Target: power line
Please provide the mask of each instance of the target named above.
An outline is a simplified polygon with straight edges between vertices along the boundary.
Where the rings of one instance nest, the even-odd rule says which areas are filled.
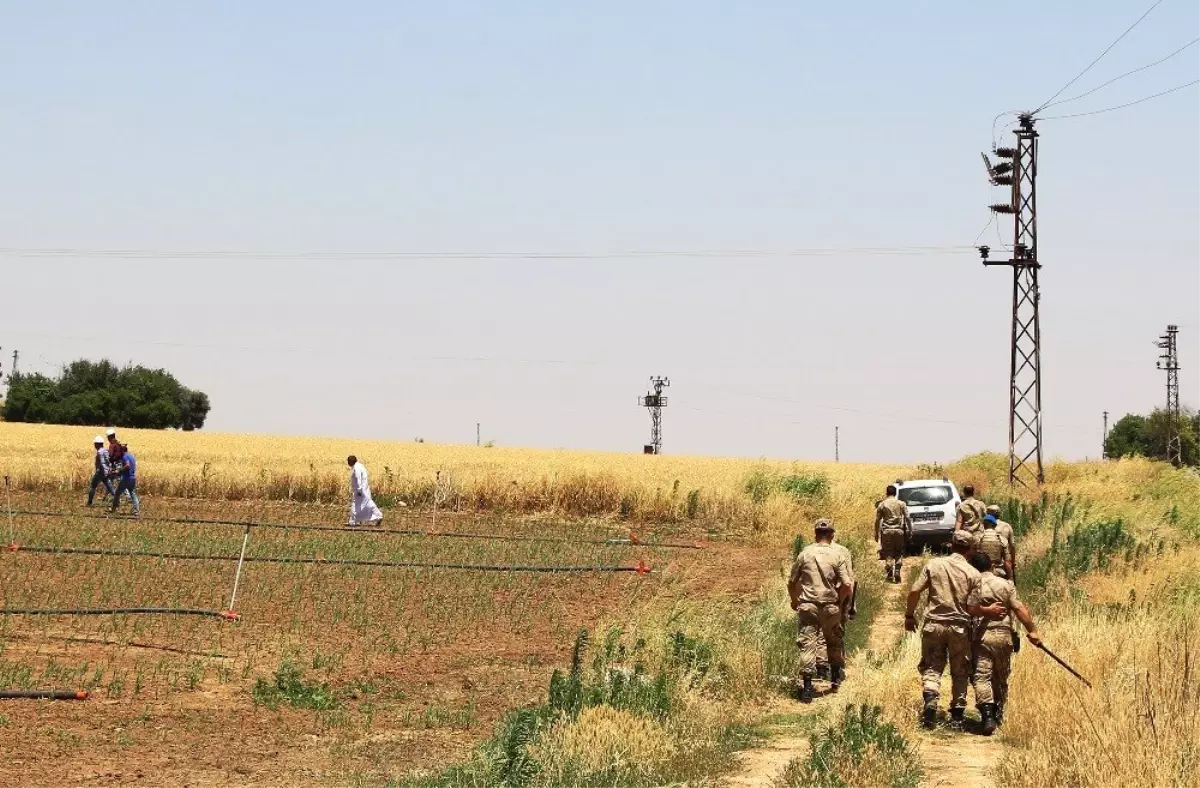
[[[1075,101],[1090,95],[1124,78],[1164,63],[1199,42],[1200,38],[1196,38],[1159,60],[1124,73],[1088,91],[1070,98],[1044,105],[1043,109]]]
[[[1086,67],[1030,114],[1035,114],[1043,109],[1083,76],[1102,59],[1126,36],[1142,22],[1157,6],[1161,4],[1162,0],[1157,0],[1131,25],[1106,48]]]
[[[1137,105],[1178,91],[1196,85],[1200,83],[1200,79],[1185,84],[1179,85],[1170,89],[1126,103],[1102,109],[1086,112],[1040,118],[1038,120],[1050,120],[1075,118],[1101,114]]]
[[[975,251],[972,245],[899,245],[871,247],[826,247],[782,249],[722,249],[599,251],[594,252],[448,251],[443,252],[395,250],[371,251],[294,251],[262,250],[182,250],[67,248],[0,248],[0,257],[19,258],[183,259],[334,260],[463,260],[580,260],[670,258],[786,258],[811,256],[961,254]]]

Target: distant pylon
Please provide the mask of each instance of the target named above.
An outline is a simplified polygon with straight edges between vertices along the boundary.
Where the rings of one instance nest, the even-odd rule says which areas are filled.
[[[1102,444],[1101,459],[1107,459],[1107,446],[1108,424],[1108,419],[1109,413],[1106,409],[1103,413],[1103,421]]]
[[[667,397],[662,394],[663,389],[670,386],[669,378],[658,376],[649,379],[652,390],[639,399],[639,405],[648,408],[651,418],[651,428],[650,443],[643,448],[646,454],[660,454],[662,446],[662,408],[667,405]]]
[[[1160,337],[1157,346],[1164,351],[1157,362],[1157,368],[1167,372],[1166,397],[1166,411],[1170,426],[1167,448],[1167,459],[1177,467],[1182,466],[1181,416],[1179,395],[1177,341],[1178,325],[1167,325],[1166,333]]]

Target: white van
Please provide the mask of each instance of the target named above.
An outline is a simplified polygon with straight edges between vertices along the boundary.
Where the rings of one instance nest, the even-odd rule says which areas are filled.
[[[931,549],[948,547],[955,527],[956,513],[961,498],[955,485],[947,477],[939,480],[916,480],[910,481],[896,480],[898,498],[907,504],[912,522],[912,531],[908,545],[909,551],[918,552],[927,547]]]

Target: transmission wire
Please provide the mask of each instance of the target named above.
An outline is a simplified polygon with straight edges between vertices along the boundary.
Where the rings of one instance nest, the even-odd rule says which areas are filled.
[[[1136,21],[1119,36],[1086,67],[1035,110],[1030,114],[1035,114],[1043,109],[1083,76],[1115,47],[1119,42],[1142,22],[1163,0],[1156,0]]]
[[[1093,111],[1041,118],[1041,120],[1051,120],[1077,118],[1105,113],[1137,105],[1153,99],[1173,93],[1195,85],[1200,83],[1200,78],[1184,84],[1179,85],[1164,91],[1129,102],[1122,104]]]
[[[1060,105],[1078,100],[1094,93],[1124,78],[1156,66],[1172,58],[1199,42],[1200,38],[1196,38],[1159,60],[1124,73],[1088,91],[1070,98],[1044,105],[1042,109]]]

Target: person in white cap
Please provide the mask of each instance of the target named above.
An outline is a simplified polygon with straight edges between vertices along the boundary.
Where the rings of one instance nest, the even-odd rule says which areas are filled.
[[[95,458],[95,469],[90,484],[87,500],[87,506],[92,507],[96,490],[102,483],[109,497],[116,495],[109,478],[112,469],[110,463],[109,452],[102,437],[98,435],[94,438]]]
[[[119,453],[119,443],[114,429],[109,429],[106,433],[108,444],[108,452],[111,457]]]
[[[351,469],[350,477],[351,499],[349,519],[348,524],[353,526],[365,523],[372,526],[379,526],[382,522],[383,514],[373,500],[370,488],[368,474],[363,464],[359,462],[356,456],[352,455],[347,458],[348,465]]]

